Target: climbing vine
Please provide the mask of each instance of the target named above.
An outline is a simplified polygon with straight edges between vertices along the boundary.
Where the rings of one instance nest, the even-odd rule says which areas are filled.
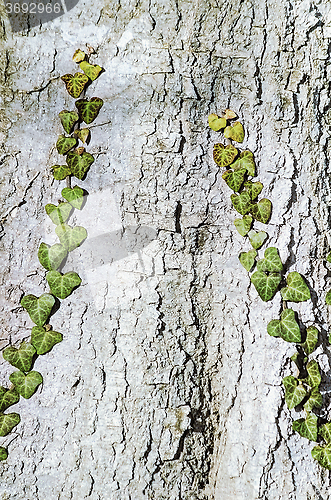
[[[5,437],[20,423],[19,413],[3,413],[10,407],[18,402],[21,397],[28,399],[32,396],[43,381],[42,375],[32,369],[37,356],[44,355],[63,339],[62,334],[53,330],[48,322],[54,311],[54,307],[59,299],[66,299],[81,283],[81,278],[74,271],[63,273],[60,270],[69,252],[80,246],[87,237],[87,230],[80,226],[70,227],[67,222],[75,209],[82,210],[84,203],[84,190],[78,186],[71,187],[71,178],[75,177],[81,181],[86,177],[87,173],[94,161],[94,157],[84,150],[90,139],[90,128],[80,128],[83,121],[87,126],[96,119],[103,104],[102,98],[94,97],[88,99],[84,97],[86,89],[103,71],[102,67],[89,63],[89,55],[78,49],[73,56],[73,61],[79,65],[82,72],[67,74],[61,77],[70,96],[77,99],[75,104],[77,111],[62,110],[59,115],[65,134],[60,135],[56,143],[56,147],[59,155],[65,155],[66,164],[52,166],[53,178],[59,181],[66,181],[66,186],[62,190],[63,201],[59,201],[57,206],[53,204],[47,204],[45,208],[46,213],[55,225],[55,232],[60,242],[51,246],[43,242],[40,245],[38,253],[39,262],[47,271],[46,275],[49,291],[38,297],[30,294],[24,295],[20,302],[21,306],[26,310],[35,326],[32,327],[30,340],[22,342],[19,347],[9,346],[3,350],[3,358],[19,371],[14,371],[9,377],[11,387],[0,387],[0,436]],[[5,447],[0,447],[0,460],[7,460],[8,452]]]
[[[331,470],[331,423],[323,419],[315,412],[322,407],[322,396],[319,389],[322,378],[317,360],[309,358],[316,348],[319,333],[316,327],[312,325],[302,330],[299,326],[296,313],[286,305],[288,301],[296,303],[311,300],[310,291],[303,277],[296,271],[290,272],[286,275],[277,247],[269,247],[264,250],[264,258],[258,258],[258,250],[263,246],[269,235],[264,231],[256,231],[252,228],[255,220],[267,225],[271,216],[272,202],[265,198],[257,200],[263,188],[263,183],[251,180],[256,176],[256,168],[253,153],[247,150],[241,152],[231,142],[242,143],[244,139],[244,129],[239,121],[232,122],[238,117],[233,111],[227,110],[220,116],[213,114],[208,116],[209,127],[216,132],[222,131],[228,144],[216,143],[213,149],[213,158],[218,166],[227,169],[223,172],[222,177],[230,189],[234,192],[231,196],[231,201],[234,208],[242,217],[235,220],[234,225],[241,236],[249,239],[252,249],[239,255],[239,261],[250,274],[250,279],[262,301],[271,301],[279,289],[282,299],[283,309],[279,318],[269,322],[266,329],[269,335],[296,344],[297,349],[291,358],[297,369],[297,376],[289,375],[282,380],[285,392],[285,401],[289,410],[295,409],[305,411],[305,417],[294,421],[291,428],[302,436],[320,444],[312,449],[312,455],[321,466]],[[326,303],[331,305],[331,289],[326,296]],[[327,259],[331,263],[331,252]]]

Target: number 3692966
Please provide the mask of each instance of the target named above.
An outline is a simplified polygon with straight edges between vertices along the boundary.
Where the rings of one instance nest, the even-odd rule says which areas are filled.
[[[28,13],[32,14],[53,13],[60,13],[62,9],[61,3],[55,3],[53,6],[50,2],[45,5],[42,3],[13,3],[15,4],[10,3],[6,3],[6,9],[7,13],[11,14],[15,13],[19,14],[20,13],[26,14]]]

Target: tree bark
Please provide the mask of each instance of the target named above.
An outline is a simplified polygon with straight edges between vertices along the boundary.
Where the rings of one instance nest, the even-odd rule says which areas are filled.
[[[44,272],[37,259],[39,243],[55,243],[54,226],[48,223],[44,205],[57,202],[66,183],[54,181],[49,167],[62,162],[54,146],[62,131],[58,113],[63,109],[74,110],[74,100],[67,95],[60,75],[76,71],[71,58],[76,48],[94,47],[96,54],[90,59],[106,70],[90,87],[88,95],[101,97],[105,104],[91,129],[92,141],[87,149],[96,159],[83,186],[89,193],[85,207],[69,223],[85,226],[90,238],[70,255],[64,271],[75,270],[84,282],[61,306],[50,322],[65,338],[50,353],[37,359],[34,368],[43,374],[43,387],[29,400],[20,401],[12,410],[21,414],[21,423],[0,445],[9,444],[9,459],[1,464],[0,499],[187,500],[328,499],[329,475],[311,457],[312,444],[292,432],[291,422],[300,416],[286,409],[281,379],[292,372],[289,360],[295,347],[267,335],[267,323],[278,315],[282,307],[279,292],[271,302],[262,303],[238,259],[239,252],[250,248],[232,225],[236,215],[230,201],[230,192],[212,158],[212,146],[220,137],[208,128],[207,115],[229,107],[237,112],[246,132],[243,148],[253,151],[264,196],[273,202],[273,214],[267,229],[270,246],[277,246],[287,270],[303,273],[312,290],[312,301],[294,306],[303,322],[318,326],[322,340],[315,356],[323,369],[324,415],[328,415],[329,359],[327,344],[329,317],[324,298],[328,285],[325,258],[329,248],[329,176],[330,70],[329,55],[331,24],[328,1],[282,0],[162,2],[104,1],[79,2],[71,12],[47,24],[13,35],[2,6],[1,39],[1,191],[2,332],[0,348],[29,338],[32,324],[19,302],[24,292],[39,295],[47,290]],[[6,385],[11,369],[5,361],[1,365],[1,385]]]

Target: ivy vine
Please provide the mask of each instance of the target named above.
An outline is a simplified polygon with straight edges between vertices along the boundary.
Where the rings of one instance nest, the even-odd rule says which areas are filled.
[[[66,156],[64,165],[53,165],[52,170],[54,178],[60,181],[66,180],[66,186],[62,190],[63,201],[59,201],[57,205],[47,204],[45,208],[46,213],[55,225],[55,232],[60,242],[50,246],[42,241],[38,251],[39,262],[46,270],[46,280],[50,290],[38,297],[30,294],[24,295],[20,302],[21,306],[26,310],[35,326],[32,327],[30,340],[22,342],[19,347],[9,346],[2,351],[3,358],[18,370],[9,375],[10,387],[0,387],[0,437],[6,437],[20,422],[19,413],[3,413],[10,407],[17,403],[21,397],[28,399],[32,396],[43,381],[42,375],[32,369],[37,357],[46,354],[58,343],[62,341],[64,335],[53,330],[48,321],[53,314],[56,301],[67,298],[81,283],[81,278],[74,271],[63,273],[59,270],[68,254],[83,243],[87,236],[87,230],[80,226],[70,227],[67,222],[75,209],[79,210],[83,209],[85,192],[80,186],[71,187],[71,178],[75,177],[80,180],[84,180],[94,160],[93,156],[84,150],[90,139],[90,128],[80,128],[83,121],[87,126],[96,119],[103,104],[103,100],[97,97],[85,98],[85,90],[104,71],[100,66],[89,64],[89,55],[78,49],[73,56],[73,61],[79,65],[82,72],[67,74],[61,77],[70,96],[77,99],[75,104],[77,111],[62,110],[59,115],[65,134],[60,135],[56,143],[58,154]],[[6,460],[8,455],[7,448],[0,446],[0,460]]]
[[[234,224],[240,235],[248,239],[252,247],[249,251],[239,253],[239,261],[250,274],[250,279],[262,301],[271,301],[279,289],[282,298],[283,308],[280,318],[271,320],[267,326],[267,331],[270,336],[277,337],[287,342],[295,343],[297,350],[291,359],[297,368],[297,374],[284,377],[282,381],[285,393],[285,401],[289,410],[295,409],[305,411],[305,417],[294,421],[291,428],[303,437],[318,443],[311,451],[312,456],[322,467],[331,470],[331,424],[316,413],[322,407],[323,401],[320,391],[321,375],[318,362],[310,357],[317,345],[319,333],[316,327],[312,325],[301,330],[296,313],[286,305],[288,301],[296,303],[311,300],[310,291],[302,275],[296,271],[290,272],[284,277],[285,270],[276,247],[269,247],[265,249],[263,258],[258,258],[258,250],[263,246],[269,235],[264,231],[254,231],[253,226],[255,220],[267,225],[271,216],[272,202],[265,198],[257,200],[264,186],[261,182],[252,180],[256,175],[256,168],[253,153],[247,150],[241,152],[231,142],[242,143],[244,139],[244,128],[239,121],[232,122],[237,118],[237,114],[228,109],[221,115],[211,114],[208,118],[209,127],[216,132],[223,132],[227,144],[215,143],[213,150],[213,158],[218,167],[227,169],[222,173],[222,178],[233,192],[230,197],[233,207],[242,217],[235,220]],[[331,289],[326,296],[326,303],[331,305]],[[331,263],[331,252],[326,260]]]

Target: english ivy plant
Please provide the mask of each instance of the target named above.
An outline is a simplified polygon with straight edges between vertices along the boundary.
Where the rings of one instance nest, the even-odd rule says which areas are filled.
[[[271,301],[279,290],[284,306],[279,318],[271,320],[267,326],[267,333],[272,336],[297,345],[297,351],[291,358],[299,372],[297,376],[289,375],[283,378],[285,401],[289,410],[297,409],[305,412],[305,417],[294,421],[292,427],[299,435],[315,442],[319,440],[319,445],[313,448],[312,456],[323,467],[331,470],[331,422],[325,423],[315,412],[323,403],[320,391],[321,375],[318,363],[315,359],[308,359],[314,352],[318,342],[318,329],[311,324],[306,330],[300,327],[295,311],[287,306],[287,302],[296,303],[310,300],[311,296],[309,288],[302,275],[295,271],[286,273],[277,248],[271,246],[265,249],[263,258],[258,256],[258,250],[263,247],[269,236],[265,231],[253,230],[254,221],[264,224],[268,223],[272,214],[272,202],[267,198],[258,199],[263,187],[262,182],[252,180],[256,175],[256,167],[253,153],[248,150],[240,151],[238,146],[244,141],[245,133],[242,124],[238,121],[231,123],[238,115],[229,109],[220,115],[214,113],[208,116],[209,127],[216,132],[223,132],[226,143],[218,142],[214,145],[213,156],[215,163],[223,170],[222,177],[229,189],[230,198],[234,209],[242,216],[234,220],[235,228],[251,248],[240,253],[238,257],[241,264],[250,274],[250,280],[262,301]],[[326,296],[326,303],[331,305],[331,289]],[[331,251],[326,260],[331,264]]]
[[[30,340],[22,342],[19,346],[9,346],[3,350],[3,358],[18,370],[10,374],[9,379],[12,385],[8,388],[0,386],[0,436],[5,437],[20,423],[20,416],[16,413],[3,413],[22,398],[29,399],[43,382],[43,378],[40,373],[32,369],[37,356],[44,355],[63,339],[63,334],[53,330],[49,322],[57,299],[66,299],[81,282],[81,278],[73,271],[62,274],[59,270],[69,253],[82,244],[87,236],[87,230],[81,226],[72,227],[66,224],[75,209],[82,210],[84,202],[84,191],[78,184],[71,188],[71,177],[74,176],[81,181],[85,178],[94,161],[94,156],[84,150],[90,134],[90,129],[80,127],[83,121],[88,125],[96,119],[103,105],[103,101],[99,97],[85,98],[84,94],[90,83],[102,73],[103,69],[97,65],[90,64],[85,53],[78,48],[73,57],[73,61],[79,65],[81,70],[73,74],[67,74],[61,77],[69,94],[76,99],[76,110],[62,110],[59,114],[61,125],[64,131],[57,139],[56,146],[59,155],[65,155],[65,164],[59,164],[51,167],[54,179],[61,181],[66,180],[66,186],[62,190],[62,197],[57,206],[50,203],[45,206],[46,213],[55,226],[55,232],[60,241],[51,246],[44,242],[39,245],[38,258],[41,265],[47,272],[46,279],[50,290],[38,296],[25,294],[19,303],[26,310],[33,324]],[[8,452],[4,446],[0,446],[0,461],[7,460]],[[84,146],[79,147],[79,140]]]

